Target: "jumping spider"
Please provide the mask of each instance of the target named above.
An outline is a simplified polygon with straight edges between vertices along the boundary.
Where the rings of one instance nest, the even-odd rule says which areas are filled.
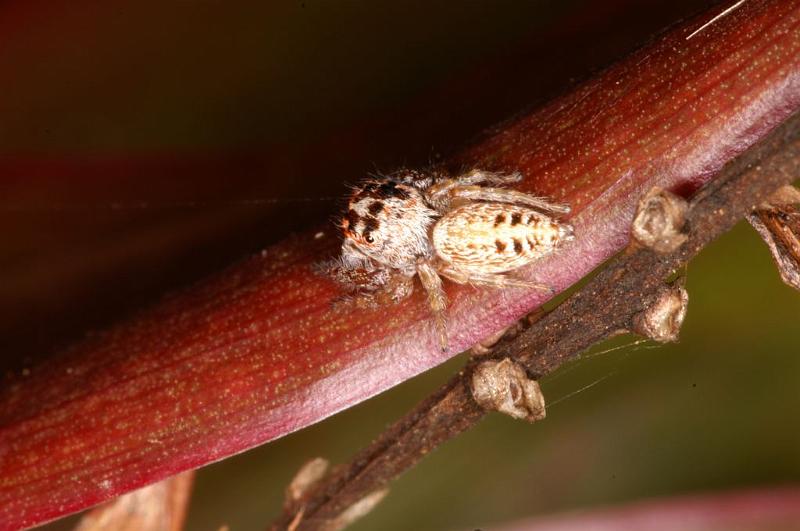
[[[447,349],[447,332],[445,318],[446,301],[441,276],[461,284],[544,289],[550,288],[506,274],[552,252],[563,242],[573,238],[572,226],[545,214],[569,213],[569,206],[550,203],[544,199],[499,186],[521,181],[521,173],[501,174],[476,169],[452,178],[436,171],[426,172],[403,170],[389,176],[367,180],[355,188],[349,199],[348,209],[341,222],[344,238],[340,258],[328,265],[327,272],[350,293],[350,299],[361,306],[377,306],[399,302],[413,293],[413,277],[418,275],[434,315],[442,349]]]

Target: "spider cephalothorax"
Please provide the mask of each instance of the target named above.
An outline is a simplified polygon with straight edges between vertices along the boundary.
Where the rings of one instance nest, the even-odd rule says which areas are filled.
[[[499,186],[521,180],[521,174],[503,174],[474,170],[454,178],[439,173],[403,170],[389,176],[367,180],[354,189],[341,222],[344,238],[341,257],[328,271],[361,304],[376,305],[400,301],[412,293],[414,276],[419,276],[436,319],[442,349],[448,345],[444,314],[446,303],[441,276],[456,282],[501,287],[544,287],[506,274],[552,252],[563,242],[572,238],[572,226],[547,215],[569,212],[568,206],[552,204],[543,199]]]
[[[342,258],[364,258],[413,275],[417,258],[433,256],[429,234],[431,226],[439,214],[426,200],[423,191],[412,184],[386,179],[374,179],[365,182],[354,191],[350,198],[347,211],[341,223],[345,239]]]

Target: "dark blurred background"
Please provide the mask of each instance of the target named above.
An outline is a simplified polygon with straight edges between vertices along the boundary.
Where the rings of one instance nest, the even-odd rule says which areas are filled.
[[[414,2],[319,1],[225,2],[215,0],[87,2],[8,0],[0,4],[0,360],[6,371],[45,361],[52,352],[248,255],[295,232],[328,223],[344,186],[370,171],[428,164],[455,151],[487,127],[564,90],[646,41],[656,32],[710,4],[699,0],[581,0]],[[532,427],[495,416],[437,452],[400,480],[378,510],[353,529],[469,529],[519,517],[671,495],[791,483],[800,479],[797,315],[800,297],[781,284],[763,245],[747,227],[740,227],[706,250],[689,268],[690,309],[680,345],[652,348],[625,337],[598,349],[623,348],[586,359],[548,378],[542,386],[551,405],[547,421]],[[296,434],[199,471],[188,529],[260,529],[279,511],[284,486],[301,463],[318,454],[341,462],[454,372],[464,360],[459,358],[379,397]],[[49,527],[66,529],[70,520]]]

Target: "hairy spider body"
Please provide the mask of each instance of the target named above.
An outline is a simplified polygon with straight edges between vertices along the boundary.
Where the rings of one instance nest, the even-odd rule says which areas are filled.
[[[439,257],[453,267],[466,273],[494,274],[506,272],[520,267],[550,253],[565,236],[565,225],[555,221],[531,208],[520,206],[495,203],[470,203],[456,208],[446,214],[435,224],[432,234],[432,241]]]
[[[498,287],[550,289],[506,274],[552,252],[563,242],[572,238],[572,227],[547,214],[567,213],[569,208],[514,190],[496,187],[521,180],[521,174],[502,174],[476,170],[451,178],[437,172],[422,172],[405,170],[386,177],[367,180],[353,191],[341,222],[344,238],[341,257],[327,268],[329,274],[350,292],[352,300],[365,307],[398,302],[412,293],[414,276],[418,276],[427,293],[428,302],[435,317],[442,348],[447,349],[447,334],[445,318],[446,301],[441,276],[455,282]]]
[[[429,235],[430,227],[440,215],[425,199],[422,190],[410,184],[392,181],[369,180],[356,189],[350,199],[347,212],[341,223],[345,239],[341,255],[346,262],[369,260],[377,264],[397,269],[414,276],[417,257],[431,257],[433,253]]]

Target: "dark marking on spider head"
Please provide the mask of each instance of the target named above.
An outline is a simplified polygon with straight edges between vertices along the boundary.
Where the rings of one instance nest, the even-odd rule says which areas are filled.
[[[364,226],[362,231],[362,235],[364,239],[367,243],[371,243],[374,241],[372,233],[380,228],[380,223],[378,219],[371,216],[364,219]]]
[[[383,200],[394,198],[404,200],[410,197],[409,185],[389,180],[383,181],[378,181],[372,180],[363,184],[360,189],[356,190],[352,196],[351,201],[351,205],[368,199]]]
[[[373,201],[368,208],[369,215],[376,216],[384,209],[384,203],[381,201]]]
[[[424,190],[431,186],[435,181],[441,177],[438,171],[422,171],[418,170],[402,169],[392,174],[391,178],[401,183],[409,185],[419,190]]]

